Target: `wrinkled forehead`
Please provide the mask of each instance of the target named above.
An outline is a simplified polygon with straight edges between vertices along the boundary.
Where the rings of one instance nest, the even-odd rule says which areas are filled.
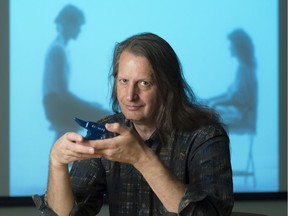
[[[154,74],[152,66],[148,59],[144,56],[142,55],[136,54],[128,50],[124,50],[121,54],[119,58],[118,69],[118,76],[127,75],[133,73],[133,76],[136,76],[140,78],[147,79],[154,79]]]

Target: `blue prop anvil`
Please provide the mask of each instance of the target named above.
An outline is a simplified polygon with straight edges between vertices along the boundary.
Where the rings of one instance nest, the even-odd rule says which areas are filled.
[[[103,125],[90,121],[85,121],[78,118],[74,118],[74,119],[79,125],[87,130],[87,135],[86,133],[85,139],[90,140],[101,139],[105,138],[105,134],[108,134],[109,132]]]

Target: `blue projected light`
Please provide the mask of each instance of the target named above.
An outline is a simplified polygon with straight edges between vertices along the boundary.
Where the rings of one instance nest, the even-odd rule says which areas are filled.
[[[29,196],[36,193],[44,193],[47,183],[49,152],[56,138],[67,131],[76,131],[83,132],[74,121],[74,117],[94,121],[111,112],[109,101],[111,92],[108,77],[111,64],[113,47],[118,42],[132,35],[142,32],[153,32],[167,40],[175,50],[182,64],[185,77],[200,100],[219,111],[226,123],[230,125],[231,153],[234,176],[234,192],[277,192],[279,188],[278,141],[278,24],[277,1],[248,0],[236,1],[223,0],[219,1],[208,1],[184,0],[179,2],[163,0],[155,1],[150,0],[144,1],[136,0],[120,1],[69,1],[29,0],[25,1],[11,0],[10,5],[10,124],[10,196]],[[60,11],[68,5],[73,5],[61,14]],[[24,101],[20,107],[18,101]],[[63,37],[63,32],[68,33]]]

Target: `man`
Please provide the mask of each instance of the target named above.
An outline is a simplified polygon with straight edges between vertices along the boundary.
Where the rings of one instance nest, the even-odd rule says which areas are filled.
[[[112,108],[117,114],[104,118],[98,122],[117,135],[116,137],[97,140],[86,140],[80,135],[76,133],[65,133],[54,145],[50,154],[50,166],[48,188],[44,197],[34,196],[34,200],[39,209],[48,215],[52,210],[59,215],[96,215],[100,210],[106,194],[109,207],[110,215],[122,216],[127,215],[218,215],[230,215],[233,205],[232,175],[231,170],[229,146],[229,139],[215,113],[197,104],[192,91],[183,78],[180,63],[171,46],[163,38],[151,33],[144,33],[130,37],[115,47],[111,77],[114,81],[112,96]],[[72,169],[69,175],[67,163],[74,162]]]
[[[55,132],[56,140],[68,130],[76,131],[80,128],[73,122],[73,117],[77,116],[85,119],[93,116],[93,118],[97,119],[104,115],[108,115],[109,112],[107,111],[97,103],[91,103],[80,98],[69,89],[69,80],[71,73],[71,65],[69,59],[69,54],[68,45],[71,40],[76,40],[81,32],[81,28],[85,22],[85,17],[82,11],[73,5],[69,4],[61,9],[55,20],[55,22],[57,29],[57,35],[51,44],[46,54],[43,81],[43,102],[45,115],[50,124],[49,130],[50,129]]]

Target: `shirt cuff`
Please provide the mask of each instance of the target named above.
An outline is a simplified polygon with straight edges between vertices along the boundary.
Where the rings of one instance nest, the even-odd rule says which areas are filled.
[[[207,193],[203,191],[201,191],[193,190],[190,185],[187,185],[183,196],[180,202],[178,212],[179,210],[179,215],[183,215],[182,212],[187,212],[187,211],[192,213],[194,211],[195,205],[198,202],[203,200],[207,197]],[[191,206],[191,203],[194,203],[194,205],[192,204]]]
[[[53,210],[48,207],[48,205],[46,197],[46,193],[43,195],[33,195],[32,198],[37,209],[39,209],[43,215],[48,216],[57,216],[57,215]]]

